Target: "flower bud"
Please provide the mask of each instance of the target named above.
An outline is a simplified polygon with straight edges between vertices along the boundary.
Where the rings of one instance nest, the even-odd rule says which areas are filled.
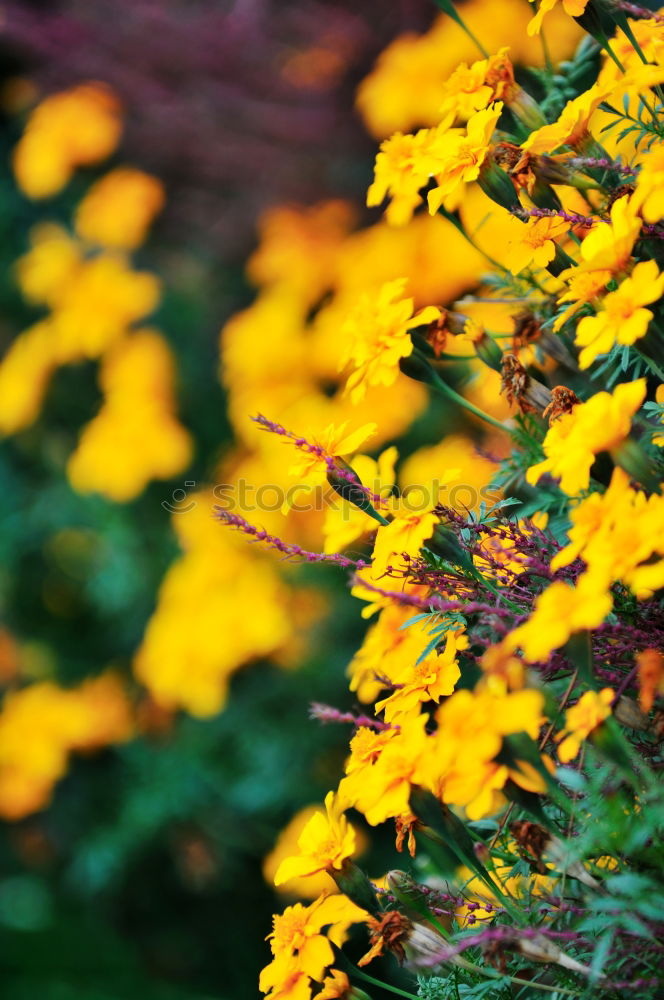
[[[350,860],[346,860],[343,864],[341,870],[332,869],[328,872],[333,878],[341,892],[358,906],[375,916],[380,912],[375,890],[364,872]]]
[[[478,179],[478,183],[480,187],[488,197],[509,211],[519,211],[522,207],[517,196],[514,186],[508,175],[495,161],[493,152],[490,151],[481,167]]]
[[[431,926],[421,922],[415,922],[410,934],[402,943],[406,958],[404,964],[409,970],[418,975],[431,976],[441,973],[447,963],[457,963],[457,958],[453,950],[442,935]]]

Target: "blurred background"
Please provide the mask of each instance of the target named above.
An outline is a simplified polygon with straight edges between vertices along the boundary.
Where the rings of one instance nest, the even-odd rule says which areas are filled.
[[[350,414],[340,390],[338,324],[361,289],[407,275],[418,304],[449,303],[478,284],[485,260],[442,219],[419,218],[401,234],[363,206],[379,139],[437,120],[440,87],[459,61],[478,58],[466,37],[427,0],[344,2],[337,0],[28,1],[0,5],[0,355],[0,484],[3,500],[0,539],[0,966],[6,1000],[162,1000],[257,997],[257,972],[266,962],[270,914],[297,896],[297,885],[277,899],[269,878],[308,814],[340,776],[349,730],[308,720],[310,701],[357,707],[344,673],[366,629],[343,573],[328,567],[286,564],[213,521],[212,504],[241,486],[288,487],[283,445],[258,432],[248,418],[260,409],[299,432],[380,417],[379,448],[399,441],[404,481],[423,483],[451,465],[462,467],[472,504],[493,474],[492,443],[474,427],[450,425],[449,414],[405,378],[394,396],[375,394]],[[466,17],[493,50],[511,44],[514,62],[543,63],[541,43],[526,36],[527,0],[467,0]],[[319,511],[284,516],[277,501],[246,501],[246,518],[315,551],[356,543]],[[579,36],[575,24],[552,14],[551,57],[569,56]],[[389,856],[377,832],[365,830],[362,840],[370,873],[381,874]],[[486,369],[467,390],[495,413],[506,412]]]

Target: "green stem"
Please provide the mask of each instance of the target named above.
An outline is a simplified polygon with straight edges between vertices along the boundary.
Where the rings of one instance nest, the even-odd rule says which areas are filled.
[[[433,376],[432,384],[442,394],[479,418],[504,432],[509,432],[508,428],[500,421],[491,416],[467,400],[439,378],[436,372],[432,368]]]
[[[400,989],[377,979],[358,969],[352,965],[352,975],[358,977],[362,980],[370,984],[402,997],[408,998],[408,1000],[420,1000],[417,996],[409,992]]]

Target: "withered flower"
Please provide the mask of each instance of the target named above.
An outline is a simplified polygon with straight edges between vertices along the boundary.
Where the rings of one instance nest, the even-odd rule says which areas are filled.
[[[551,393],[546,386],[531,377],[516,356],[508,353],[503,356],[502,363],[501,393],[505,394],[511,406],[517,403],[522,413],[542,413],[551,403]]]
[[[549,423],[552,423],[567,413],[570,413],[575,405],[580,402],[574,391],[564,386],[555,386],[551,391],[551,398],[549,404],[543,411],[543,416],[549,418]]]

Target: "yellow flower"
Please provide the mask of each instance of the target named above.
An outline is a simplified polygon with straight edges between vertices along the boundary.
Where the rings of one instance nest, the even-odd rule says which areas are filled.
[[[425,729],[428,716],[419,715],[404,720],[399,729],[379,734],[374,742],[377,752],[374,762],[355,768],[352,759],[346,777],[342,780],[339,790],[363,814],[370,825],[375,825],[408,812],[411,785],[417,782],[421,763],[428,739]]]
[[[504,641],[505,647],[512,650],[521,647],[525,661],[530,662],[546,661],[551,652],[563,646],[574,632],[600,625],[611,611],[612,602],[607,575],[600,573],[585,573],[578,578],[575,587],[561,581],[552,582],[536,599],[534,609],[528,621],[516,628]]]
[[[407,509],[397,510],[393,519],[388,525],[379,525],[374,545],[372,571],[375,578],[381,577],[387,570],[389,566],[397,566],[401,564],[401,557],[405,554],[412,557],[416,557],[427,540],[431,538],[439,519],[432,511],[411,511]]]
[[[571,301],[575,303],[556,319],[553,328],[556,332],[582,305],[600,292],[613,275],[625,270],[630,261],[631,253],[641,228],[641,220],[637,215],[634,200],[625,195],[616,201],[611,208],[610,222],[597,222],[585,238],[581,246],[581,263],[560,273],[559,278],[568,283],[568,291],[558,299],[559,303]]]
[[[95,163],[110,155],[117,145],[122,127],[119,102],[111,90],[100,83],[87,83],[48,97],[39,104],[29,117],[24,134],[13,152],[13,166],[18,184],[28,197],[38,199],[53,196],[68,182],[76,167]]]
[[[595,728],[611,715],[611,706],[614,696],[614,691],[610,688],[604,688],[601,692],[589,691],[582,695],[577,704],[567,710],[564,730],[555,737],[559,742],[558,755],[561,762],[566,763],[574,759],[580,750],[581,744]]]
[[[528,469],[526,479],[533,486],[543,474],[548,473],[560,480],[560,488],[571,497],[588,487],[590,480],[590,469],[597,454],[604,451],[609,451],[619,445],[630,433],[631,419],[645,398],[646,383],[644,378],[618,385],[612,394],[607,392],[599,392],[584,403],[577,404],[570,413],[564,414],[551,425],[543,443],[546,460]]]
[[[630,277],[626,278],[615,291],[608,293],[603,302],[603,309],[594,316],[584,317],[577,326],[575,343],[582,348],[579,357],[580,369],[588,368],[599,355],[607,354],[615,344],[630,345],[645,335],[653,315],[651,311],[642,307],[659,299],[664,291],[664,274],[660,273],[654,260],[636,264]]]
[[[540,692],[529,690],[509,693],[496,677],[494,684],[478,686],[473,693],[465,689],[455,692],[436,712],[437,729],[430,742],[421,767],[422,779],[443,802],[464,807],[469,818],[477,819],[495,812],[503,800],[501,790],[508,779],[515,776],[508,767],[495,761],[505,736],[525,732],[533,739],[537,737],[542,720],[543,697]],[[533,776],[528,774],[527,783],[531,785]],[[518,774],[516,779],[521,783],[524,779]]]
[[[93,185],[78,206],[75,217],[75,229],[85,241],[102,246],[116,249],[133,250],[143,243],[148,228],[156,214],[160,211],[164,203],[164,187],[158,179],[137,169],[124,167],[112,170]]]
[[[636,189],[633,199],[634,204],[646,222],[653,224],[660,221],[664,215],[664,146],[658,143],[650,149],[641,164],[636,183]]]
[[[438,654],[435,650],[418,662],[411,663],[403,673],[393,678],[399,685],[391,695],[375,704],[376,713],[384,710],[384,718],[386,722],[401,721],[402,717],[416,711],[420,705],[429,701],[439,702],[441,697],[451,694],[460,675],[460,671],[456,657],[458,651],[467,648],[468,638],[459,631],[448,631],[444,650]]]
[[[401,466],[400,481],[402,495],[405,501],[413,505],[421,499],[423,508],[431,509],[437,503],[442,503],[462,512],[478,509],[482,499],[490,505],[500,499],[500,492],[487,489],[495,475],[496,465],[481,453],[471,438],[456,434],[446,434],[441,442],[430,447],[421,448],[408,457]]]
[[[345,861],[353,855],[355,848],[355,834],[353,829],[345,818],[343,801],[331,791],[326,797],[325,802],[326,816],[317,811],[303,829],[298,841],[299,854],[283,860],[275,875],[274,884],[278,886],[293,878],[313,875],[324,871],[341,870]]]
[[[503,103],[499,101],[487,108],[477,112],[469,119],[465,130],[452,129],[438,136],[433,148],[435,154],[440,160],[440,166],[436,171],[435,179],[438,186],[428,193],[427,199],[430,214],[435,214],[446,199],[457,191],[460,185],[477,179],[482,165],[486,157],[494,130],[503,108]]]
[[[51,328],[48,321],[41,321],[22,333],[10,346],[0,365],[0,433],[6,435],[15,433],[30,425],[38,416],[50,379],[57,365]]]
[[[412,354],[413,344],[409,331],[413,328],[431,323],[440,317],[440,310],[430,305],[414,315],[414,299],[402,297],[408,279],[402,278],[384,284],[375,295],[368,293],[363,295],[354,311],[349,315],[341,330],[341,335],[349,340],[347,349],[339,365],[340,370],[350,364],[353,370],[348,378],[346,389],[354,405],[364,397],[368,386],[390,386],[395,382],[399,372],[399,360]]]
[[[369,75],[361,82],[357,95],[357,106],[372,135],[382,139],[398,130],[408,130],[421,125],[434,125],[439,119],[440,94],[445,82],[461,61],[471,62],[476,56],[476,47],[461,28],[447,15],[441,13],[427,33],[420,35],[409,33],[400,36],[383,51]],[[529,19],[529,8],[519,0],[464,0],[463,20],[477,37],[494,47],[509,46],[514,64],[543,66],[544,61],[542,47],[539,39],[529,37],[526,30]],[[552,29],[547,41],[551,49],[551,58],[554,63],[570,57],[582,35],[580,27],[558,7],[549,14]]]
[[[568,101],[556,122],[543,126],[532,133],[526,141],[522,144],[522,148],[532,154],[552,153],[562,146],[576,147],[588,134],[589,121],[594,112],[610,91],[611,87],[594,84],[590,89],[572,100]]]
[[[324,807],[319,804],[302,807],[290,820],[279,834],[273,848],[263,860],[262,870],[265,881],[270,885],[274,885],[275,875],[283,860],[292,856],[297,852],[299,838],[306,826],[315,815],[321,815]],[[288,882],[277,887],[279,892],[302,900],[314,900],[323,893],[329,894],[338,891],[334,880],[323,870],[317,874],[291,878]],[[355,855],[359,855],[366,849],[367,839],[363,832],[353,827],[355,838]]]
[[[469,65],[465,62],[460,64],[443,86],[443,102],[440,109],[443,114],[454,113],[455,117],[469,119],[475,111],[485,109],[490,102],[508,97],[510,90],[514,85],[514,78],[512,65],[508,55],[509,47],[503,47],[494,55]]]
[[[176,419],[174,395],[175,365],[168,346],[158,331],[143,329],[123,340],[104,357],[99,378],[104,392],[104,403],[95,418],[84,428],[77,448],[69,460],[67,470],[72,486],[81,493],[98,492],[117,502],[127,502],[139,494],[152,479],[170,479],[185,468],[191,458],[192,444],[190,436]]]
[[[530,218],[525,224],[516,219],[511,220],[512,224],[513,238],[508,241],[506,263],[512,274],[518,274],[526,267],[544,268],[555,257],[556,247],[554,240],[566,233],[571,228],[565,219],[554,217]]]
[[[325,979],[325,969],[333,963],[334,954],[329,940],[337,944],[342,942],[347,929],[351,924],[365,919],[366,914],[343,895],[323,896],[307,907],[299,903],[289,907],[280,915],[274,915],[273,930],[268,937],[274,958],[272,962],[262,970],[259,982],[260,992],[269,993],[270,998],[297,998],[308,995],[302,992],[302,976],[307,977],[304,984],[309,988],[308,978],[320,983]],[[328,937],[321,932],[325,926],[329,926]]]
[[[540,0],[538,10],[536,14],[528,24],[527,31],[529,35],[539,34],[542,26],[543,19],[557,4],[560,0]],[[562,0],[562,5],[565,13],[571,17],[579,17],[584,13],[588,0]]]
[[[322,990],[316,994],[316,1000],[343,1000],[349,996],[351,992],[351,984],[347,975],[341,971],[335,970],[331,970],[323,981]]]
[[[664,585],[664,560],[653,560],[654,555],[664,556],[664,500],[656,495],[646,496],[643,492],[635,490],[629,485],[629,476],[620,468],[615,468],[608,488],[604,494],[592,493],[572,509],[568,545],[556,554],[551,563],[552,571],[567,566],[578,557],[583,558],[591,571],[604,574],[611,580],[620,580],[640,598]]]
[[[39,305],[53,305],[64,287],[75,277],[83,260],[82,248],[61,226],[51,223],[44,223],[33,228],[30,232],[31,249],[17,261],[15,268],[17,281],[24,296],[29,302]]]
[[[278,205],[268,208],[261,216],[259,223],[260,244],[247,263],[247,276],[257,286],[276,288],[294,293],[307,304],[317,302],[328,288],[337,265],[338,255],[355,220],[355,209],[350,203],[340,200],[330,200],[311,206]]]
[[[395,226],[405,225],[411,218],[414,210],[422,201],[419,192],[428,182],[431,175],[437,171],[440,164],[435,152],[435,146],[441,134],[447,131],[453,119],[449,116],[434,129],[422,129],[413,135],[398,132],[382,143],[376,158],[373,182],[367,191],[367,207],[379,206],[386,197],[390,196],[390,203],[386,211],[386,217],[389,224]]]
[[[389,602],[382,610],[378,619],[368,630],[362,645],[353,658],[348,668],[348,674],[351,679],[350,690],[356,693],[359,700],[365,703],[374,700],[385,686],[385,679],[398,684],[410,672],[428,644],[430,637],[420,624],[405,625],[413,616],[413,610]]]
[[[292,615],[294,593],[284,582],[270,557],[220,525],[211,515],[215,497],[202,491],[186,496],[187,511],[173,515],[173,525],[184,553],[170,567],[160,587],[157,603],[134,661],[134,672],[160,707],[168,709],[181,708],[201,718],[216,715],[223,707],[231,674],[250,661],[274,655],[291,641],[297,627]],[[224,642],[219,642],[219,634],[224,634]],[[181,628],[185,620],[189,628]]]
[[[290,475],[296,477],[301,485],[313,488],[326,482],[331,460],[352,454],[376,432],[377,427],[376,423],[367,423],[351,433],[347,433],[348,420],[337,427],[330,423],[320,435],[307,435],[313,446],[313,450],[299,450],[295,461],[288,471]],[[288,510],[288,500],[284,509]]]
[[[41,682],[7,694],[0,715],[0,816],[9,820],[16,820],[48,805],[54,785],[66,773],[69,754],[74,751],[84,751],[127,740],[133,731],[129,701],[119,678],[110,672],[85,682],[77,688],[65,690],[50,682]]]

